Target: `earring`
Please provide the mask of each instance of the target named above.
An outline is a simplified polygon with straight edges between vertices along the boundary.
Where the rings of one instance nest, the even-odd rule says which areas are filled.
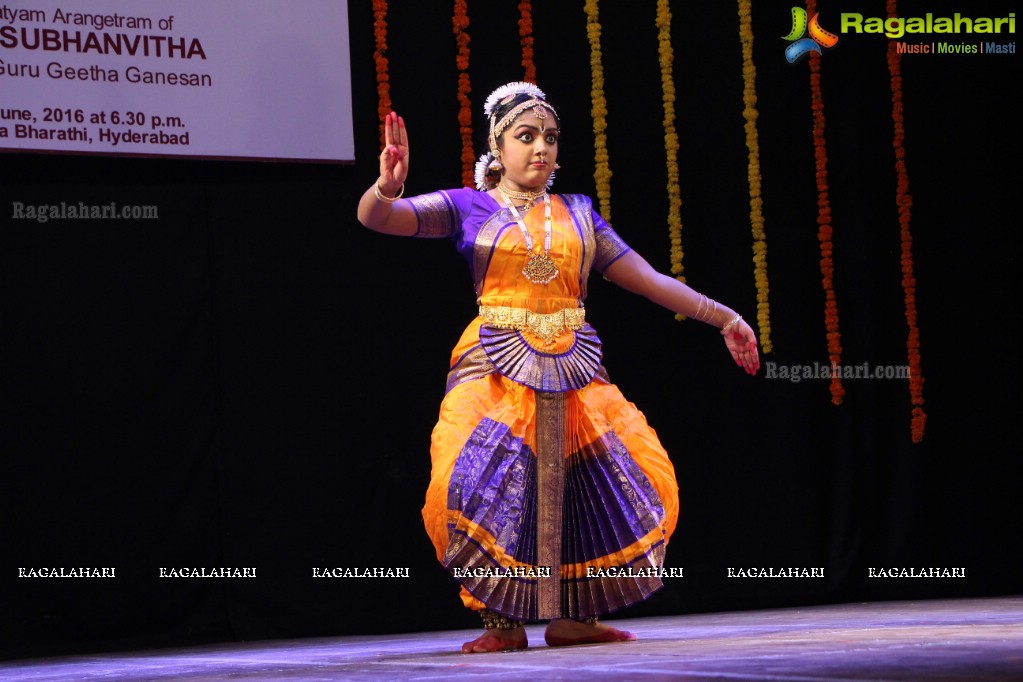
[[[505,169],[499,158],[495,158],[488,164],[486,172],[486,184],[493,187],[496,186],[500,183],[502,175]]]

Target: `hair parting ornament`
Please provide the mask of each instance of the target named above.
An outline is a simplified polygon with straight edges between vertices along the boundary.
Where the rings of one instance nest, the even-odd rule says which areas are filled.
[[[527,110],[532,109],[537,118],[542,120],[548,117],[548,111],[557,118],[557,113],[553,106],[547,102],[545,93],[534,84],[526,82],[513,82],[499,87],[488,96],[484,104],[484,112],[489,120],[489,133],[488,138],[490,150],[479,157],[476,163],[474,178],[478,191],[486,191],[495,187],[499,179],[500,172],[504,169],[499,160],[498,138],[518,116]],[[509,103],[522,94],[529,97],[508,110],[498,121],[497,116],[500,107]],[[553,172],[547,182],[548,188],[553,182]]]

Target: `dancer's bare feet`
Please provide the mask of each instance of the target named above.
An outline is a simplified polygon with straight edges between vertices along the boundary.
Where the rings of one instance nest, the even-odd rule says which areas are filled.
[[[586,644],[634,641],[638,638],[632,633],[614,628],[600,622],[592,623],[581,622],[570,619],[557,619],[550,622],[545,632],[545,640],[550,647]]]
[[[513,629],[488,629],[480,637],[464,644],[461,649],[462,653],[484,653],[525,649],[528,645],[525,628],[521,626]]]

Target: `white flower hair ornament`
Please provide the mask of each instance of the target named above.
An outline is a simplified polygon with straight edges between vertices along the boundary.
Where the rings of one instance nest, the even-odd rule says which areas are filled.
[[[537,99],[545,100],[546,96],[544,92],[534,84],[526,82],[512,82],[499,87],[490,94],[487,98],[484,105],[484,112],[487,117],[491,117],[503,100],[521,94],[528,94]]]
[[[487,152],[480,156],[475,165],[474,179],[476,188],[481,192],[485,192],[497,185],[487,178],[491,174],[490,167],[495,159],[491,153]]]

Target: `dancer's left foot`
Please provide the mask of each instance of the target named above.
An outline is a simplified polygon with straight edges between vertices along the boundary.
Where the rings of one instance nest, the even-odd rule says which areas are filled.
[[[525,649],[528,645],[525,629],[521,627],[508,630],[494,629],[487,630],[479,637],[462,645],[461,653],[487,653]]]
[[[584,623],[569,619],[552,620],[545,631],[545,642],[552,647],[569,646],[586,644],[624,642],[637,640],[636,635],[627,631],[620,630],[599,622],[595,623]]]

